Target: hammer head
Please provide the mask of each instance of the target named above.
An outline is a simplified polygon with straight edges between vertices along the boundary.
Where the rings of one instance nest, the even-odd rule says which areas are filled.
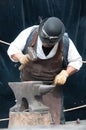
[[[27,48],[28,58],[32,61],[36,61],[37,59],[37,55],[34,49],[32,48],[34,47],[29,47]],[[23,63],[21,66],[20,64],[19,70],[22,70],[24,67]]]
[[[37,59],[37,55],[34,49],[32,48],[34,47],[28,47],[28,53],[30,60],[35,61]]]

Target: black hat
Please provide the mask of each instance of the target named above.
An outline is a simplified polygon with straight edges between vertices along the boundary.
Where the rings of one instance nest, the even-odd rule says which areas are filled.
[[[56,17],[50,17],[46,19],[45,19],[40,23],[39,28],[38,35],[39,33],[40,38],[42,41],[43,42],[50,44],[54,44],[59,41],[60,41],[65,31],[65,29],[64,25],[60,19]]]

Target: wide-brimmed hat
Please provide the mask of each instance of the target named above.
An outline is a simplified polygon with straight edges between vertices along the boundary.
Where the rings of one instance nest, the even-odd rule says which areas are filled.
[[[55,17],[51,17],[47,18],[43,20],[42,21],[39,26],[39,29],[38,34],[43,43],[54,44],[62,39],[62,37],[65,31],[65,28],[63,23],[59,18]]]

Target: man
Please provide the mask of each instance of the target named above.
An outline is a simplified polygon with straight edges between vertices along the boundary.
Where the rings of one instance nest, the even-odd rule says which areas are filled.
[[[20,63],[23,67],[22,66],[20,70],[21,72],[21,80],[24,81],[31,81],[29,80],[36,81],[43,81],[46,83],[53,84],[56,86],[61,86],[65,84],[69,76],[78,71],[79,71],[82,65],[82,59],[75,46],[72,41],[69,37],[65,35],[65,29],[64,25],[60,19],[55,17],[51,17],[44,20],[39,24],[41,25],[35,25],[24,30],[19,34],[17,38],[13,41],[9,47],[7,52],[10,58],[13,62],[20,62]],[[62,109],[63,109],[61,106],[61,110],[59,110],[59,106],[55,104],[58,104],[60,100],[61,104],[63,101],[59,98],[57,99],[58,101],[55,100],[55,95],[61,95],[58,93],[61,93],[60,88],[62,87],[58,87],[58,89],[56,92],[54,91],[53,90],[51,95],[56,94],[53,96],[47,98],[52,101],[50,105],[51,107],[53,102],[53,108],[57,108],[56,109],[56,113],[58,113],[57,111],[61,111],[61,118],[60,116],[61,122],[59,123],[64,123],[64,115]],[[35,60],[32,60],[29,54],[27,53],[28,47],[32,47],[32,48],[37,56]],[[52,110],[52,112],[54,111],[54,116],[56,115],[54,110]],[[63,56],[66,55],[65,57]]]
[[[69,42],[68,55],[67,57],[68,63],[66,67],[63,67],[63,53],[64,49],[63,42],[63,37],[65,33],[65,29],[64,25],[60,19],[55,17],[51,17],[49,18],[44,20],[39,24],[41,25],[35,25],[26,29],[21,32],[18,36],[11,44],[7,52],[12,61],[16,62],[20,62],[24,66],[21,71],[21,77],[22,81],[31,80],[37,80],[50,81],[56,85],[62,85],[66,83],[68,77],[79,70],[81,68],[82,64],[82,59],[75,46],[70,38],[68,38]],[[34,27],[38,29],[37,37],[35,41],[34,45],[29,44],[28,46],[32,46],[35,51],[37,55],[37,59],[35,61],[31,61],[29,56],[28,55],[23,53],[23,51],[25,47],[26,42],[31,33]]]

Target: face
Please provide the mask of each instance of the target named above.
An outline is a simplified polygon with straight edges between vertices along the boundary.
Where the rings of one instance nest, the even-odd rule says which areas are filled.
[[[45,31],[42,26],[42,29],[40,33],[40,38],[42,42],[44,47],[46,47],[50,48],[54,46],[56,42],[57,43],[59,41],[59,37],[57,36],[49,36]]]
[[[55,45],[55,43],[59,40],[57,38],[53,38],[52,36],[52,38],[48,36],[47,38],[43,33],[44,32],[41,32],[41,36],[40,37],[43,43],[47,43],[51,45]]]

